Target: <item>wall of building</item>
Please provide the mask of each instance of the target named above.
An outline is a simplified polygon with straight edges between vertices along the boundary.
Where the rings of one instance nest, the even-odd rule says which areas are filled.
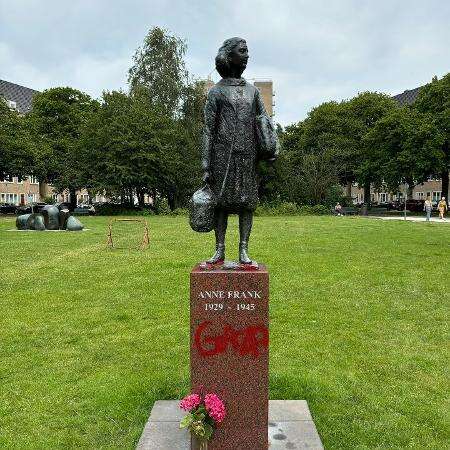
[[[56,193],[52,186],[44,183],[40,185],[35,177],[26,177],[23,181],[19,181],[17,177],[11,177],[0,183],[0,204],[9,203],[18,206],[25,205],[34,202],[44,202],[46,197],[52,197],[54,202],[60,202],[67,203],[71,200],[68,190],[61,193]],[[77,204],[89,204],[89,196],[87,190],[83,189],[76,192],[77,200]],[[94,202],[104,202],[109,200],[105,196],[98,194],[91,200]]]
[[[429,196],[432,201],[436,202],[440,200],[442,192],[441,193],[442,185],[441,180],[430,180],[414,187],[412,191],[412,199],[424,200]],[[405,194],[405,186],[401,185],[398,192],[392,193],[382,189],[378,191],[371,187],[371,201],[375,203],[384,203],[402,199]],[[352,185],[351,192],[353,203],[358,204],[363,203],[364,199],[364,190],[356,185]]]
[[[40,201],[39,190],[39,181],[34,177],[27,177],[23,180],[20,180],[16,177],[11,177],[0,182],[0,203],[9,203],[17,205],[23,205],[32,202]]]
[[[259,90],[268,115],[271,117],[274,115],[273,104],[274,100],[273,99],[274,94],[273,91],[273,83],[270,79],[265,81],[255,81],[254,86]]]

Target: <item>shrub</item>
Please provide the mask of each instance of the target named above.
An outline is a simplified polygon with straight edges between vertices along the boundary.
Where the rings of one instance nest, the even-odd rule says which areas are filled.
[[[188,214],[188,209],[186,208],[176,208],[175,210],[171,211],[170,215],[175,216],[187,216]]]
[[[156,214],[161,215],[169,215],[171,212],[168,202],[166,198],[157,197],[154,205]]]
[[[143,209],[137,206],[132,206],[124,204],[106,203],[95,206],[96,214],[102,216],[109,216],[122,215],[126,216],[145,215],[150,215],[154,213],[148,208]]]
[[[295,203],[291,202],[282,202],[277,204],[267,203],[262,204],[258,206],[255,212],[255,215],[260,216],[266,216],[307,215],[324,215],[330,213],[329,207],[322,205],[316,205],[312,206],[308,205],[302,205],[300,206]]]
[[[54,204],[55,202],[55,201],[51,195],[48,195],[43,198],[43,202],[47,204]]]

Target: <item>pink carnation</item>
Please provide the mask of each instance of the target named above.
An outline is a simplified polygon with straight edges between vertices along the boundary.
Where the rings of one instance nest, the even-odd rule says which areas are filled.
[[[190,394],[181,400],[179,405],[181,409],[185,410],[186,411],[190,411],[195,408],[201,403],[201,399],[200,395],[196,394]]]
[[[216,423],[222,422],[225,417],[226,413],[225,407],[221,399],[215,394],[206,394],[204,401],[205,407],[209,415],[214,419]]]

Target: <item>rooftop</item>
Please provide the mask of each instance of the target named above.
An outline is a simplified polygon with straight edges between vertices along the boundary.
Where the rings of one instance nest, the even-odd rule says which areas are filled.
[[[403,93],[393,96],[393,99],[397,101],[400,105],[411,105],[416,99],[418,95],[421,88],[422,87],[418,87],[410,90],[405,90]]]
[[[31,109],[32,103],[32,99],[35,94],[39,92],[35,90],[16,84],[3,80],[0,80],[0,96],[7,100],[15,102],[17,111],[23,114],[28,113]]]

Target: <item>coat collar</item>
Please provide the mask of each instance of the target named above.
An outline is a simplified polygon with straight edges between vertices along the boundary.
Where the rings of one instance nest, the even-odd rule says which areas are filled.
[[[243,78],[222,78],[219,82],[219,84],[227,86],[242,86],[246,85],[246,80]]]

